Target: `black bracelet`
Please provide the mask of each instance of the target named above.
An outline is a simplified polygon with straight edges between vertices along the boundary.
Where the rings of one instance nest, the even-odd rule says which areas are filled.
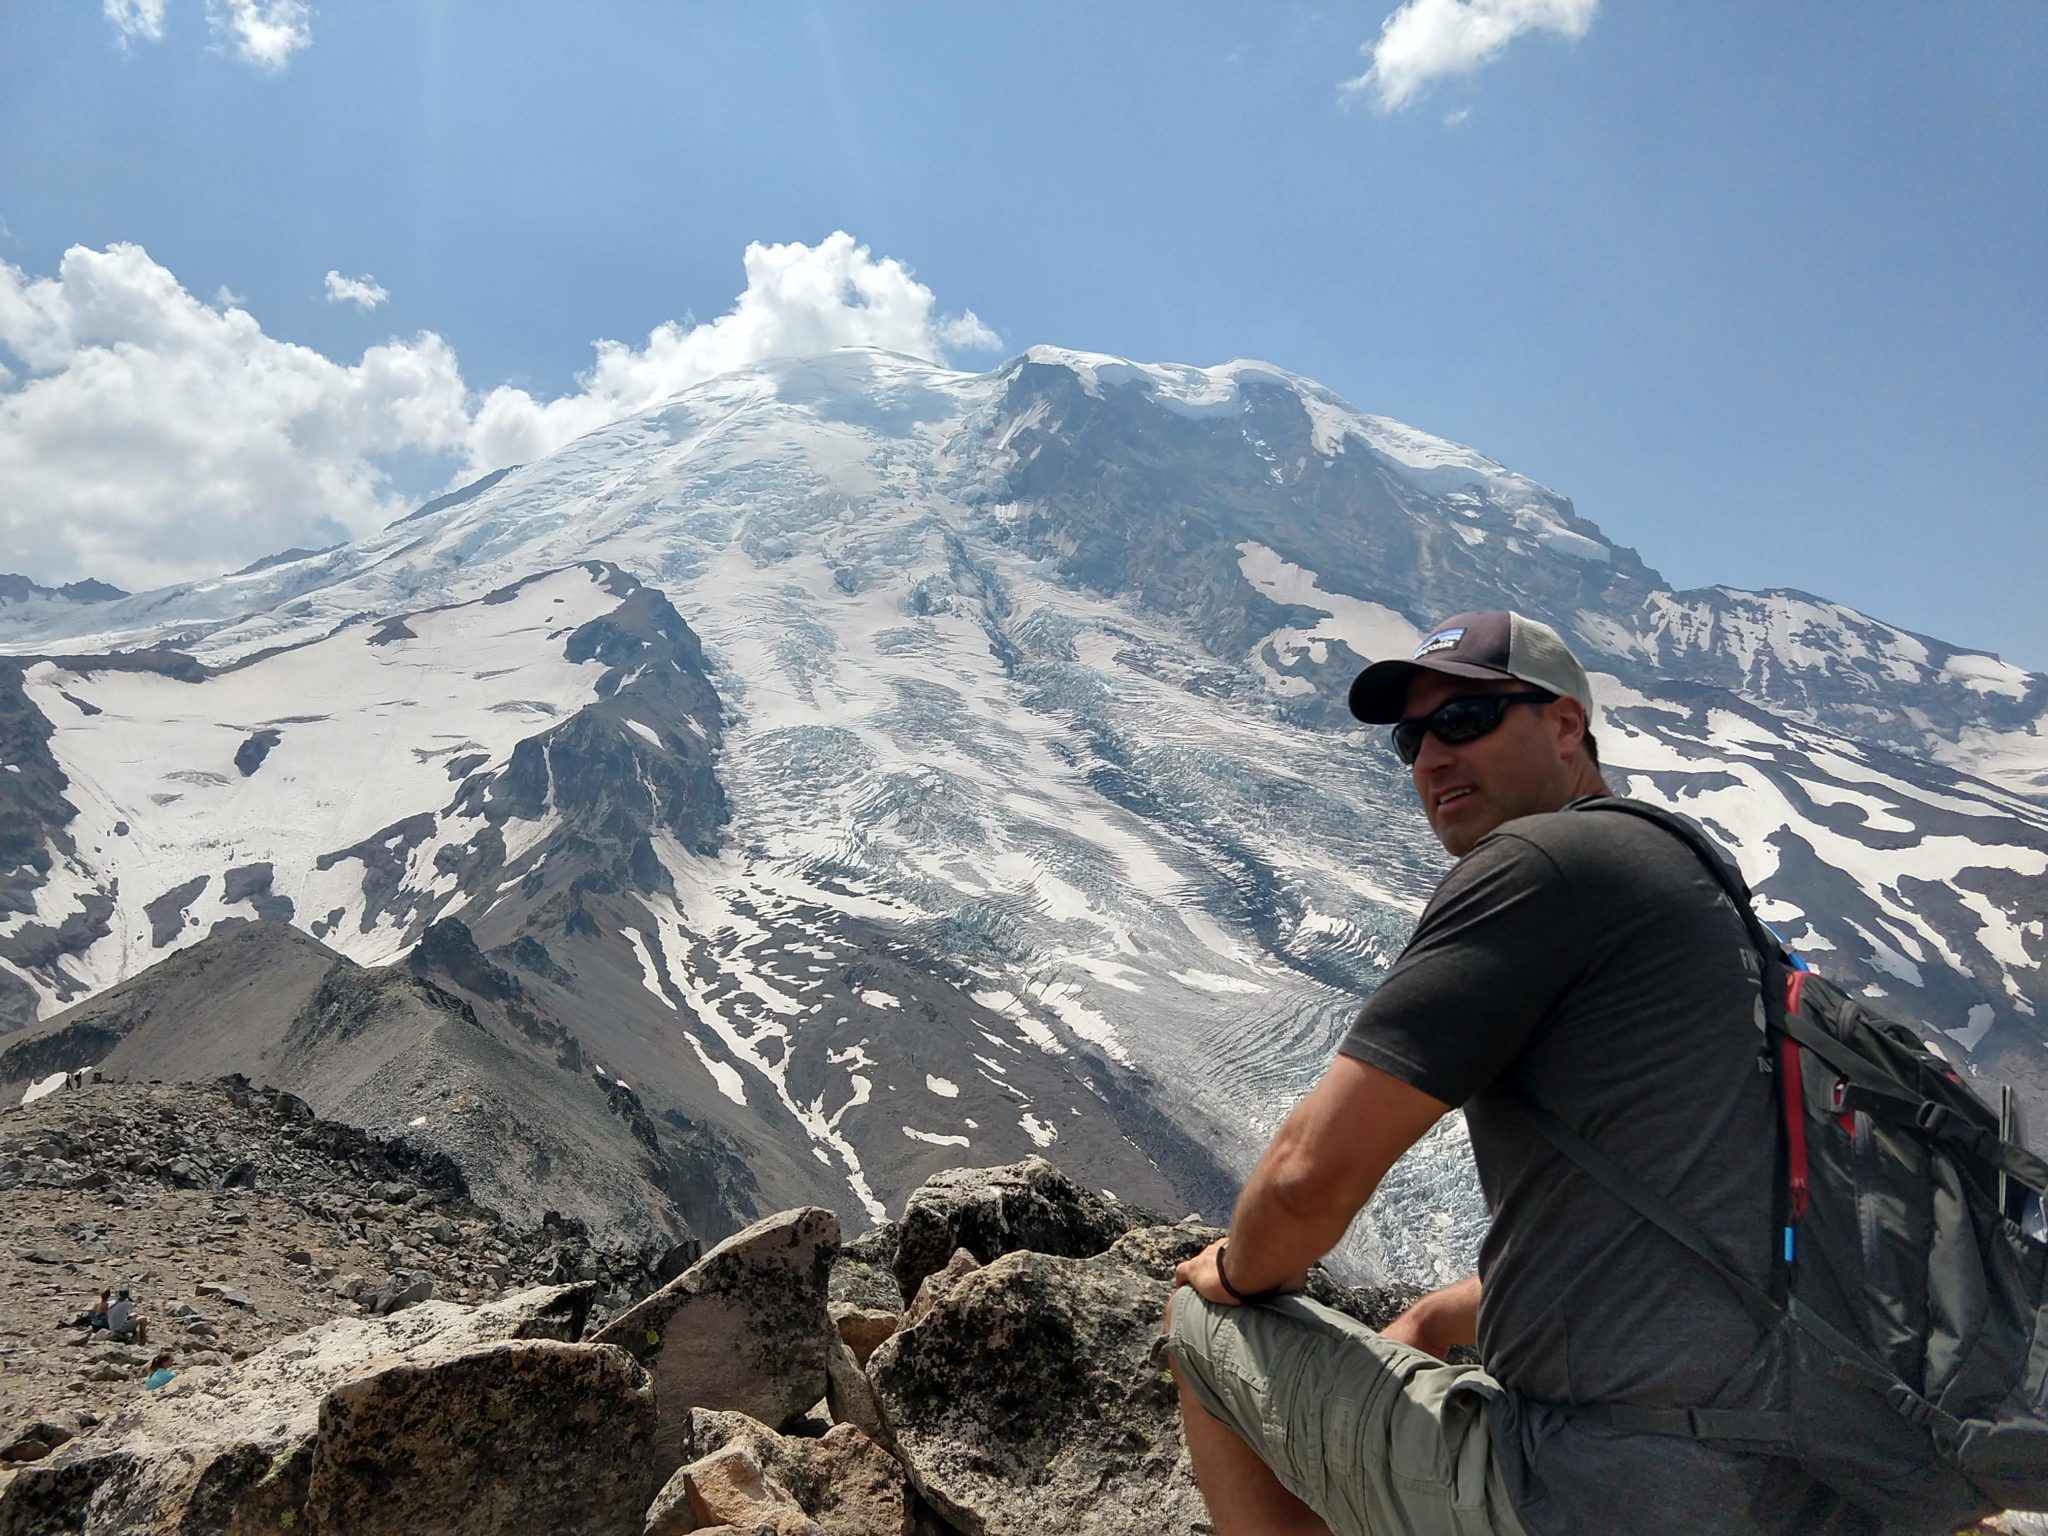
[[[1216,1267],[1219,1282],[1228,1295],[1241,1305],[1253,1304],[1270,1299],[1280,1293],[1280,1287],[1274,1287],[1254,1293],[1241,1293],[1231,1282],[1226,1271],[1224,1261],[1228,1243],[1226,1238],[1218,1246],[1216,1253]]]

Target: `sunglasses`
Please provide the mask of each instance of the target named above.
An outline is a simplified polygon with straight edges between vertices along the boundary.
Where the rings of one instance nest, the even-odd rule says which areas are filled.
[[[1419,755],[1425,734],[1432,733],[1447,746],[1461,744],[1486,735],[1501,725],[1509,706],[1516,704],[1548,704],[1558,697],[1545,691],[1473,695],[1451,700],[1426,716],[1404,719],[1392,726],[1391,739],[1396,754],[1403,765],[1412,765]]]

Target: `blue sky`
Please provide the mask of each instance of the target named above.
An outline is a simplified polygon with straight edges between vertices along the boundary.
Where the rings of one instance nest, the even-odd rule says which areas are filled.
[[[552,6],[268,0],[0,4],[0,264],[0,565],[44,578],[171,579],[366,526],[510,444],[544,442],[664,372],[846,324],[796,292],[815,270],[877,284],[878,337],[984,367],[1034,341],[1195,364],[1255,356],[1324,382],[1359,405],[1470,444],[1555,488],[1678,585],[1800,586],[1918,630],[2048,670],[2048,91],[2048,7],[2030,0],[1843,6],[1483,0],[1482,12],[1532,24],[1471,70],[1448,32],[1357,89],[1393,0],[1358,6]],[[616,390],[578,383],[604,338],[622,342]],[[758,270],[742,264],[753,242],[807,248]],[[116,342],[147,352],[148,369],[111,370]],[[1459,0],[1424,0],[1449,26]]]

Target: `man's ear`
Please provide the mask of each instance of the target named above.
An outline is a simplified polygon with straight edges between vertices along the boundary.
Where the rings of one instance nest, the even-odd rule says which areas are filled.
[[[1573,743],[1583,740],[1589,725],[1584,705],[1576,697],[1562,696],[1555,703],[1555,719],[1558,726],[1557,744],[1561,758],[1567,755]]]

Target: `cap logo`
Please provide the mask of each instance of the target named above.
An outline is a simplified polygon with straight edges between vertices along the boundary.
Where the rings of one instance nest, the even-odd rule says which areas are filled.
[[[1435,652],[1454,648],[1462,639],[1466,632],[1464,627],[1437,631],[1422,642],[1411,655],[1411,660],[1419,659]]]

